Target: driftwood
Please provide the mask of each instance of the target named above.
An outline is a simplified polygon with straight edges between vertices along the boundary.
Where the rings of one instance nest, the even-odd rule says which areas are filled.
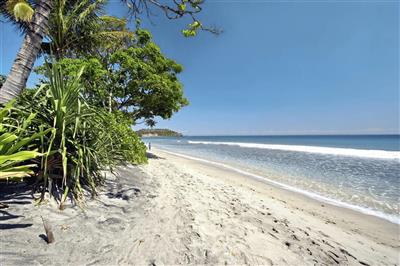
[[[48,244],[55,242],[55,239],[50,225],[41,215],[42,220],[46,235],[46,240]]]

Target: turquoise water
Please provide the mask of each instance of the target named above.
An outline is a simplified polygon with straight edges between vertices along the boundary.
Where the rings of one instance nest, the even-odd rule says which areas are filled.
[[[399,222],[400,172],[400,135],[380,135],[362,136],[204,136],[173,138],[144,138],[145,143],[151,142],[153,146],[169,151],[224,164],[252,173],[271,181],[298,189],[310,195],[320,196],[343,204],[387,219],[395,222]]]

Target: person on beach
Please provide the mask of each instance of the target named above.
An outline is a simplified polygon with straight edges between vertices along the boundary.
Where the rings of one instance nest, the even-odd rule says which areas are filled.
[[[151,142],[149,142],[148,147],[149,150],[151,150]]]

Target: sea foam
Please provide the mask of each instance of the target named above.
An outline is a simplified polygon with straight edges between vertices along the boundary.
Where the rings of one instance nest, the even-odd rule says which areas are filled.
[[[382,212],[359,206],[351,204],[335,199],[324,196],[316,193],[292,186],[270,179],[264,176],[257,175],[250,172],[239,169],[229,165],[196,157],[191,156],[173,152],[161,149],[161,151],[169,154],[193,160],[218,166],[250,177],[276,186],[281,188],[301,194],[313,199],[329,204],[340,207],[345,208],[365,214],[381,218],[390,222],[396,224],[400,225],[400,216],[388,214]]]
[[[245,148],[254,148],[261,149],[280,150],[287,151],[302,152],[334,155],[341,156],[362,157],[366,158],[389,159],[395,159],[400,160],[400,151],[371,150],[342,148],[326,147],[314,146],[292,145],[266,144],[256,143],[234,142],[228,142],[194,141],[188,141],[189,144],[221,145],[237,146]]]

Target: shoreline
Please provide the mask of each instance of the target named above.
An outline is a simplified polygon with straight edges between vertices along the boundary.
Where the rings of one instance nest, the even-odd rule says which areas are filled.
[[[178,172],[189,173],[191,177],[203,176],[212,184],[218,182],[242,192],[243,202],[246,198],[250,203],[246,206],[250,210],[265,206],[272,217],[272,234],[276,231],[281,232],[275,225],[282,223],[281,230],[288,230],[287,240],[291,245],[298,235],[311,228],[310,235],[314,233],[322,235],[322,244],[340,251],[344,249],[356,257],[365,255],[365,259],[357,262],[374,265],[378,264],[385,265],[390,259],[392,264],[399,264],[398,255],[400,250],[398,233],[400,229],[399,225],[390,222],[381,218],[361,213],[353,210],[324,203],[310,197],[281,188],[232,170],[208,163],[180,157],[156,149],[151,152],[160,158],[164,158],[167,163],[177,168]],[[313,241],[300,244],[299,250],[313,247]],[[384,260],[379,261],[379,256],[384,256]],[[319,251],[323,252],[320,258],[328,251]],[[257,216],[263,221],[263,216]],[[336,263],[334,260],[326,263]],[[355,264],[349,262],[342,264]],[[346,261],[351,259],[347,256]],[[214,200],[213,196],[210,201]],[[335,251],[331,251],[338,255]]]
[[[149,155],[149,161],[147,165],[119,167],[115,175],[107,174],[106,184],[99,189],[97,198],[86,200],[84,209],[70,204],[61,212],[51,199],[37,207],[29,196],[29,191],[23,188],[19,193],[0,187],[0,202],[8,203],[9,207],[0,213],[0,237],[3,242],[0,251],[0,260],[5,266],[22,265],[173,265],[181,264],[216,265],[394,265],[399,263],[399,226],[384,220],[346,209],[326,204],[246,176],[237,172],[210,164],[176,156],[154,148]],[[51,224],[56,241],[48,245],[42,238],[44,231],[41,216]]]
[[[322,202],[317,199],[312,198],[306,195],[289,190],[267,182],[265,180],[257,178],[249,178],[247,174],[242,173],[232,169],[223,167],[216,162],[211,163],[207,160],[199,159],[200,161],[175,155],[160,149],[152,150],[152,152],[158,156],[168,156],[166,160],[171,160],[171,156],[180,163],[189,163],[192,169],[195,165],[205,173],[228,182],[241,186],[247,185],[252,189],[260,189],[262,194],[275,193],[274,197],[287,202],[291,201],[295,208],[303,209],[313,215],[318,216],[323,219],[336,219],[343,216],[348,220],[342,219],[337,223],[346,226],[350,224],[356,224],[361,227],[367,234],[378,228],[386,237],[391,238],[394,234],[398,234],[400,227],[398,224],[376,216],[362,213],[358,211]],[[231,178],[224,178],[227,174]],[[225,173],[221,175],[221,170]]]
[[[319,202],[328,204],[333,206],[350,210],[354,211],[361,214],[375,217],[400,226],[400,217],[364,207],[347,203],[312,192],[276,181],[265,176],[260,175],[246,171],[224,163],[216,162],[211,161],[197,157],[192,156],[161,149],[157,148],[155,149],[174,156],[178,156],[184,158],[201,162],[219,167],[242,174],[266,184],[272,186],[282,189],[286,190],[293,193],[297,193]]]

